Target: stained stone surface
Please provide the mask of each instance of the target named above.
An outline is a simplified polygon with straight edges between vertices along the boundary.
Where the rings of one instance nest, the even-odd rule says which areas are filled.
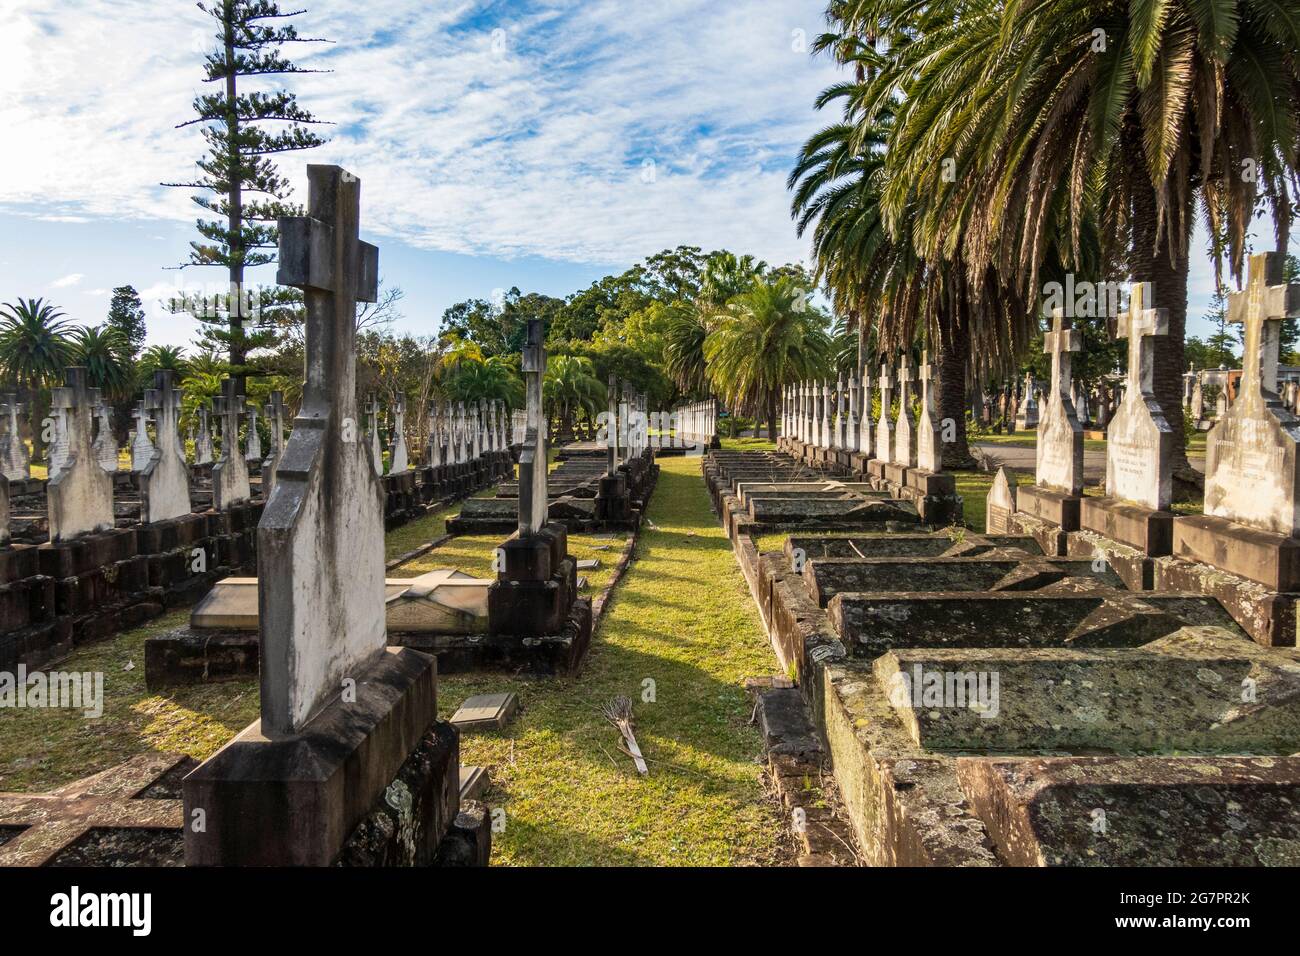
[[[108,530],[114,527],[113,478],[100,467],[95,455],[92,438],[92,410],[97,403],[97,390],[88,388],[86,368],[68,368],[65,387],[53,389],[52,408],[66,416],[66,453],[59,468],[52,470],[47,487],[50,542],[62,542],[83,534]]]
[[[223,424],[221,453],[212,470],[213,506],[219,510],[226,510],[251,498],[251,489],[246,459],[239,442],[240,419],[244,416],[244,398],[238,394],[237,383],[232,379],[225,379],[222,384],[221,416]]]
[[[1038,426],[1036,485],[1071,495],[1080,495],[1083,487],[1083,433],[1070,397],[1071,387],[1071,353],[1081,349],[1081,334],[1070,327],[1070,320],[1058,309],[1053,317],[1052,330],[1045,334],[1045,352],[1053,358],[1046,400]]]
[[[154,414],[157,442],[151,449],[150,459],[141,471],[142,519],[150,524],[191,513],[190,467],[186,461],[179,431],[179,421],[182,393],[174,387],[174,372],[165,370],[154,373],[154,388],[147,391],[143,406]]]
[[[836,594],[843,592],[889,592],[1030,591],[1081,579],[1098,587],[1123,588],[1122,580],[1107,565],[1080,558],[1043,558],[1035,562],[1015,557],[996,559],[962,558],[888,558],[871,560],[817,559],[808,562],[804,574],[813,597],[824,608]]]
[[[970,534],[954,535],[941,532],[934,534],[905,534],[899,533],[842,537],[794,535],[788,538],[785,548],[787,556],[796,548],[801,549],[808,559],[864,559],[942,557],[985,557],[1002,551],[1022,558],[1043,554],[1039,544],[1033,537],[1020,535],[980,535]]]
[[[518,710],[518,696],[512,692],[476,695],[466,699],[451,717],[451,723],[461,731],[498,730],[503,728],[513,717]]]
[[[989,533],[1006,534],[1013,530],[1011,519],[1017,508],[1017,484],[1014,474],[1004,465],[998,469],[986,498],[986,528]]]

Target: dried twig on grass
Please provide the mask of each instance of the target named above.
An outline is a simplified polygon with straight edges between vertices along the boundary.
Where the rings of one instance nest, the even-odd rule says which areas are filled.
[[[631,701],[625,696],[619,695],[603,708],[604,717],[619,729],[628,747],[628,751],[635,761],[638,771],[643,775],[648,774],[648,767],[634,736],[632,728],[633,715]]]

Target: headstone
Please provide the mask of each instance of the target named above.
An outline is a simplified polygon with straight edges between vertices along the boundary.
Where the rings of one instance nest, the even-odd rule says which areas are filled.
[[[546,426],[544,411],[542,388],[546,364],[541,320],[529,320],[522,365],[526,387],[526,405],[528,421],[524,444],[519,461],[519,537],[525,537],[539,533],[547,523],[548,494],[547,489],[548,460]]]
[[[190,479],[191,475],[179,434],[179,421],[183,394],[175,388],[173,370],[155,371],[153,388],[147,391],[143,405],[154,417],[157,442],[152,448],[150,459],[140,471],[143,521],[150,523],[164,521],[191,513]]]
[[[1015,476],[1006,466],[1002,466],[997,471],[986,499],[986,534],[1013,534],[1017,530],[1012,523],[1012,515],[1016,512],[1018,504],[1017,483]]]
[[[426,465],[431,468],[437,468],[443,465],[443,431],[444,427],[442,405],[438,400],[434,400],[431,405],[429,415],[429,432],[426,444]]]
[[[1108,432],[1106,489],[1108,497],[1133,502],[1152,510],[1168,509],[1172,494],[1172,461],[1174,434],[1154,394],[1153,373],[1155,338],[1169,335],[1167,310],[1146,307],[1151,287],[1146,283],[1136,283],[1132,285],[1128,311],[1118,316],[1120,337],[1128,339],[1127,385],[1122,402],[1111,420]]]
[[[1083,436],[1076,410],[1069,398],[1073,385],[1071,371],[1071,354],[1081,350],[1081,336],[1061,310],[1057,308],[1053,317],[1051,331],[1045,334],[1045,352],[1051,356],[1051,375],[1046,402],[1038,427],[1036,484],[1069,495],[1081,495],[1083,486]]]
[[[823,380],[820,386],[819,396],[820,400],[820,411],[818,437],[818,447],[829,448],[833,446],[832,435],[831,388],[829,380]]]
[[[199,426],[198,435],[195,441],[195,464],[200,465],[213,464],[214,448],[210,426],[209,411],[206,403],[199,405]]]
[[[1203,420],[1204,416],[1203,374],[1199,373],[1195,376],[1190,403],[1190,417],[1193,422],[1199,422]]]
[[[246,502],[252,497],[247,465],[239,440],[240,419],[245,409],[245,398],[238,394],[238,384],[233,378],[222,381],[222,395],[218,406],[222,421],[223,436],[220,457],[214,465],[212,473],[213,507],[218,510],[227,510],[235,505]]]
[[[619,426],[616,393],[618,380],[612,375],[608,377],[607,388],[607,418],[605,426],[606,438],[606,475],[613,475],[619,463],[618,452],[618,430]]]
[[[845,447],[851,452],[860,452],[861,388],[856,374],[851,374],[848,383],[849,404],[848,415],[844,425]]]
[[[405,435],[405,395],[399,394],[396,399],[394,409],[394,421],[390,460],[390,473],[395,474],[409,470],[408,450]]]
[[[98,423],[96,436],[94,444],[94,452],[97,460],[103,469],[111,474],[115,474],[118,469],[118,447],[112,431],[112,418],[110,406],[102,400],[95,410],[95,415]]]
[[[15,394],[10,393],[5,396],[5,401],[0,407],[0,412],[7,426],[5,433],[0,439],[0,474],[12,481],[21,481],[30,477],[30,461],[25,442],[22,438],[19,415],[24,409],[18,402]]]
[[[1300,465],[1296,460],[1300,440],[1300,421],[1276,393],[1281,321],[1300,315],[1300,284],[1284,282],[1284,258],[1274,252],[1251,256],[1247,289],[1229,295],[1229,320],[1244,326],[1243,371],[1236,398],[1207,438],[1204,517],[1186,518],[1188,528],[1177,528],[1174,553],[1211,564],[1283,591],[1300,591]]]
[[[846,400],[844,379],[841,373],[835,386],[836,404],[836,415],[832,445],[837,449],[843,449],[847,447],[847,426],[845,398]]]
[[[894,453],[893,432],[891,423],[893,392],[894,385],[888,364],[882,361],[879,383],[881,408],[876,430],[875,443],[877,459],[886,462],[892,462]]]
[[[9,521],[10,517],[10,504],[9,479],[0,474],[0,549],[8,546],[10,539]]]
[[[914,376],[910,355],[905,353],[901,360],[899,374],[899,409],[895,427],[895,449],[892,459],[893,463],[908,467],[915,467],[917,463],[917,453],[916,444],[917,422],[912,406],[912,384]]]
[[[933,390],[933,378],[934,370],[929,361],[928,350],[923,355],[920,372],[921,396],[916,457],[917,467],[922,470],[937,473],[942,471],[942,435],[937,405]]]
[[[463,732],[503,729],[510,721],[518,710],[518,698],[514,692],[475,695],[466,699],[451,717],[451,723]]]
[[[365,411],[367,416],[367,435],[371,451],[371,457],[378,474],[383,474],[383,467],[382,444],[379,432],[379,421],[380,407],[375,396],[371,395],[368,400]]]
[[[136,425],[131,446],[132,472],[142,472],[153,456],[154,448],[148,434],[148,424],[149,418],[145,401],[141,399],[133,413]]]
[[[50,538],[51,543],[63,542],[84,534],[109,530],[114,527],[113,496],[113,479],[100,465],[95,456],[92,439],[92,410],[99,402],[98,390],[88,388],[86,368],[74,367],[67,370],[64,387],[53,389],[52,408],[66,423],[62,436],[66,449],[56,471],[52,472],[47,486]]]
[[[259,410],[255,404],[247,404],[246,411],[248,420],[245,453],[245,461],[250,462],[261,462],[263,458],[260,433],[258,427]]]
[[[1015,424],[1016,430],[1031,430],[1037,428],[1039,416],[1039,406],[1035,395],[1036,391],[1035,385],[1032,375],[1027,373],[1024,381],[1022,397],[1016,413]]]
[[[262,493],[264,500],[269,499],[275,483],[276,473],[284,451],[284,422],[285,410],[282,391],[271,391],[269,404],[264,408],[270,435],[268,457],[262,462]]]
[[[863,456],[868,456],[876,451],[873,441],[872,398],[872,382],[868,367],[864,365],[861,370],[862,408],[860,417],[858,449]]]

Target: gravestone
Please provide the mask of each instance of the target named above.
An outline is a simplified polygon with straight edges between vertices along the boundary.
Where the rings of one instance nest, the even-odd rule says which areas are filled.
[[[1151,293],[1149,283],[1133,283],[1128,310],[1118,316],[1118,337],[1128,338],[1128,365],[1124,395],[1109,424],[1107,440],[1106,498],[1086,497],[1081,504],[1081,527],[1155,557],[1171,553],[1173,514],[1168,510],[1172,495],[1174,432],[1154,394],[1153,373],[1155,338],[1169,335],[1167,310],[1146,307]]]
[[[326,865],[359,861],[407,865],[427,864],[454,818],[457,804],[458,750],[454,730],[437,722],[435,659],[407,648],[386,647],[383,523],[385,497],[368,440],[359,428],[355,386],[355,303],[377,298],[377,249],[358,240],[359,181],[338,167],[310,165],[308,217],[281,218],[278,283],[303,289],[306,308],[306,371],[302,403],[258,529],[261,717],[184,781],[186,820],[201,809],[207,822],[202,832],[186,827],[186,860],[189,865]],[[361,824],[383,814],[382,833]]]
[[[1017,532],[1011,519],[1018,507],[1019,489],[1013,472],[1004,465],[998,469],[986,498],[986,534],[1012,534]]]
[[[151,524],[191,514],[190,471],[181,442],[179,428],[182,394],[175,386],[175,373],[170,370],[155,371],[153,388],[146,392],[143,407],[152,413],[155,421],[157,444],[152,447],[150,459],[145,463],[140,475],[143,520]]]
[[[835,389],[836,401],[836,418],[834,426],[832,445],[837,449],[847,449],[847,429],[844,376],[840,375],[837,381]]]
[[[136,424],[131,446],[131,470],[135,472],[142,472],[153,456],[154,448],[148,434],[148,423],[149,419],[145,401],[141,399],[133,413]]]
[[[895,424],[895,449],[892,461],[901,467],[916,467],[916,434],[917,426],[916,417],[912,407],[913,382],[915,378],[910,355],[905,353],[901,360],[898,380],[899,388],[899,409]]]
[[[380,407],[375,396],[371,395],[366,404],[367,426],[366,432],[371,450],[371,458],[375,464],[376,474],[383,474],[383,467],[382,444],[379,432],[379,421]]]
[[[394,474],[404,472],[409,469],[408,449],[405,436],[405,396],[399,394],[396,399],[394,407],[394,415],[393,438],[390,457],[390,473]]]
[[[1039,405],[1036,395],[1036,385],[1031,374],[1027,373],[1024,381],[1022,397],[1015,416],[1015,429],[1020,431],[1036,429],[1039,421]]]
[[[246,445],[244,456],[246,462],[255,462],[260,465],[263,458],[260,433],[258,427],[259,410],[255,404],[249,404],[245,406],[248,420]]]
[[[16,394],[5,395],[5,402],[0,407],[0,411],[7,424],[7,429],[0,441],[0,474],[12,481],[21,481],[30,477],[30,462],[25,443],[22,438],[19,416],[24,409],[17,400]]]
[[[1300,421],[1285,405],[1277,393],[1277,370],[1282,320],[1300,315],[1300,284],[1284,282],[1284,258],[1274,252],[1251,256],[1247,289],[1229,295],[1229,320],[1244,327],[1243,372],[1235,399],[1207,438],[1204,514],[1179,520],[1173,552],[1257,581],[1279,591],[1300,591],[1300,468],[1297,463]]]
[[[429,415],[429,432],[426,442],[425,458],[427,467],[438,468],[443,464],[443,435],[444,427],[442,407],[441,402],[434,400],[431,405]]]
[[[10,503],[9,480],[0,474],[0,549],[7,547],[11,536],[9,527],[10,511]]]
[[[819,393],[820,403],[820,420],[817,445],[822,448],[829,448],[833,446],[832,429],[831,388],[829,380],[822,380]]]
[[[848,383],[849,406],[847,418],[844,424],[844,447],[851,453],[860,451],[860,443],[861,388],[856,374],[851,374]]]
[[[246,502],[252,497],[247,465],[239,441],[239,424],[245,408],[245,398],[238,394],[238,384],[233,378],[222,381],[222,394],[218,407],[222,422],[222,444],[220,457],[214,465],[212,472],[213,508],[226,511],[235,505]]]
[[[894,385],[890,369],[887,363],[882,362],[879,379],[880,401],[881,408],[876,430],[876,458],[883,463],[893,462],[894,448],[893,431],[891,422]]]
[[[96,458],[102,468],[111,474],[115,474],[118,469],[118,447],[112,431],[112,419],[110,406],[101,399],[100,403],[95,410],[95,415],[97,422],[97,432],[93,447]]]
[[[262,492],[264,500],[268,499],[274,487],[276,474],[284,449],[284,414],[283,393],[277,390],[270,393],[270,401],[264,409],[270,435],[268,457],[262,462]]]
[[[92,438],[92,409],[99,404],[98,390],[88,388],[86,368],[75,367],[67,369],[65,386],[53,389],[51,409],[66,421],[60,437],[64,448],[56,471],[52,471],[47,487],[50,543],[64,542],[80,535],[110,530],[114,527],[113,496],[113,478],[100,465],[95,456]]]
[[[1051,370],[1046,399],[1037,428],[1036,472],[1035,484],[1020,491],[1017,503],[1021,511],[1057,526],[1063,532],[1079,531],[1083,473],[1083,431],[1069,396],[1073,386],[1071,372],[1072,354],[1081,350],[1081,334],[1071,328],[1071,321],[1059,308],[1054,311],[1051,330],[1044,335],[1044,351],[1051,356]]]
[[[199,428],[198,435],[195,441],[195,465],[208,465],[213,463],[214,449],[210,425],[208,406],[205,402],[199,406]]]
[[[873,442],[872,398],[872,381],[868,367],[864,365],[861,370],[862,408],[859,429],[858,450],[863,457],[868,457],[876,451]]]
[[[923,354],[920,372],[921,391],[920,412],[917,428],[916,464],[920,470],[937,473],[942,471],[942,435],[937,406],[933,389],[933,380],[934,370],[929,361],[928,350]]]
[[[1194,381],[1190,400],[1189,411],[1191,420],[1199,425],[1204,418],[1203,374],[1197,373]]]

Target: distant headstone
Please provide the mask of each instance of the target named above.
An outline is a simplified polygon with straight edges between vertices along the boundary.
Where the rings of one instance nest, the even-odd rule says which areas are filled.
[[[1083,488],[1083,432],[1069,394],[1073,386],[1071,372],[1071,354],[1081,350],[1081,334],[1071,328],[1070,320],[1058,307],[1053,315],[1051,331],[1046,333],[1044,351],[1051,356],[1051,373],[1046,400],[1038,427],[1036,477],[1036,485],[1070,495],[1080,495]]]
[[[92,439],[92,409],[99,404],[98,390],[88,388],[86,368],[74,367],[67,370],[64,387],[53,389],[52,409],[61,414],[66,422],[64,433],[66,453],[56,472],[52,473],[47,486],[50,542],[56,543],[66,541],[83,534],[111,530],[114,526],[113,497],[113,479],[100,465],[95,456]]]
[[[3,416],[4,434],[0,436],[0,474],[11,481],[21,481],[30,477],[30,461],[25,442],[22,438],[19,416],[24,409],[17,400],[16,394],[6,394],[4,403],[0,405],[0,416]]]
[[[195,464],[200,465],[212,464],[214,456],[214,450],[209,417],[209,410],[206,403],[199,406],[199,428],[197,437],[195,441]]]
[[[380,408],[377,398],[371,394],[366,406],[367,424],[367,436],[371,451],[371,455],[377,474],[383,475],[383,466],[382,443],[379,424]]]
[[[154,455],[154,447],[148,433],[148,424],[149,418],[145,400],[141,400],[134,411],[135,426],[131,446],[131,470],[135,472],[142,472]]]
[[[862,403],[859,425],[858,450],[864,457],[875,452],[873,441],[872,400],[872,380],[867,367],[863,366],[860,377],[862,394],[861,399]]]
[[[519,514],[518,533],[521,538],[539,533],[546,524],[548,513],[548,464],[547,441],[542,389],[546,366],[542,322],[538,320],[529,320],[522,364],[526,388],[526,405],[528,420],[524,446],[519,459]]]
[[[140,471],[143,520],[148,523],[164,521],[191,513],[190,480],[191,475],[179,434],[179,420],[183,395],[175,387],[173,370],[155,371],[153,388],[147,391],[143,405],[154,417],[157,442],[152,448],[149,460]]]
[[[910,355],[905,353],[902,358],[899,371],[899,409],[895,427],[893,463],[909,467],[915,467],[917,463],[916,438],[917,426],[916,417],[912,407],[912,384],[914,376]]]
[[[429,432],[426,442],[425,460],[428,467],[437,468],[444,464],[443,452],[444,424],[442,406],[441,402],[434,400],[431,405],[429,413]]]
[[[284,425],[285,409],[283,401],[283,393],[277,390],[270,393],[270,401],[264,408],[270,436],[268,454],[262,465],[262,494],[264,499],[268,499],[274,486],[276,473],[284,451]]]
[[[95,416],[98,423],[96,436],[93,447],[96,459],[105,471],[114,474],[118,471],[118,447],[112,429],[112,416],[110,406],[102,400],[95,410]]]
[[[247,431],[247,437],[244,457],[247,462],[261,462],[263,457],[260,434],[258,427],[259,410],[255,404],[247,404],[246,411],[248,420]]]
[[[238,394],[238,384],[233,378],[222,381],[222,394],[219,408],[223,425],[223,437],[220,457],[214,465],[212,473],[213,507],[219,510],[225,510],[251,499],[251,490],[248,469],[239,440],[240,419],[245,409],[245,398]]]
[[[918,423],[916,460],[917,467],[923,470],[937,473],[942,471],[942,435],[937,404],[933,389],[933,378],[934,370],[929,361],[928,350],[923,354],[920,372],[921,391],[920,412]]]
[[[894,453],[893,431],[891,422],[893,393],[894,385],[888,363],[882,363],[879,382],[881,409],[876,431],[876,457],[885,462],[892,462]],[[905,466],[908,462],[900,462]]]
[[[1128,339],[1128,371],[1124,396],[1108,427],[1106,491],[1109,497],[1134,503],[1152,510],[1166,510],[1171,502],[1174,434],[1154,393],[1153,370],[1155,338],[1169,335],[1167,310],[1146,307],[1151,287],[1146,283],[1136,283],[1132,285],[1128,311],[1118,316],[1120,337]]]
[[[1031,374],[1026,374],[1022,396],[1016,413],[1015,424],[1016,430],[1031,430],[1037,428],[1039,417],[1039,406],[1036,396],[1036,386]]]
[[[407,471],[409,467],[408,449],[405,436],[405,396],[400,394],[396,398],[394,409],[393,439],[392,439],[389,471],[394,474]]]
[[[1017,508],[1017,483],[1013,472],[1005,466],[998,469],[986,498],[986,533],[991,534],[1011,534],[1017,532],[1012,523],[1012,516]]]

